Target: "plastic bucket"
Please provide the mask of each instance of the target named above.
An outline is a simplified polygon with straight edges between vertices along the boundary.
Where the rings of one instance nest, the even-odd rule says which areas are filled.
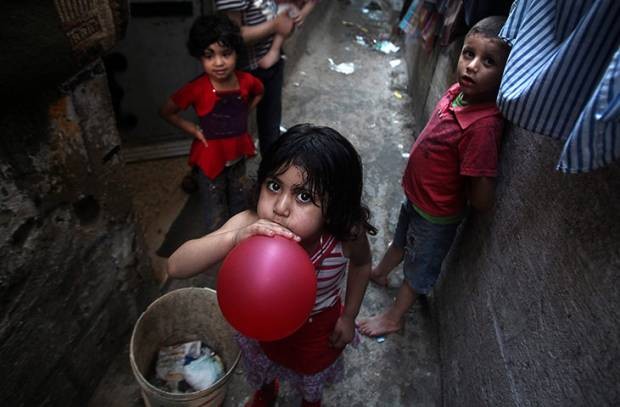
[[[150,407],[179,407],[218,406],[223,404],[229,379],[240,359],[240,352],[233,338],[233,331],[225,320],[219,308],[215,291],[207,288],[183,288],[168,293],[159,298],[150,305],[137,321],[132,334],[130,345],[130,362],[135,377],[140,385],[145,403]],[[223,359],[226,371],[224,376],[210,387],[201,391],[183,394],[171,393],[158,388],[148,382],[145,378],[154,368],[160,347],[201,339]]]

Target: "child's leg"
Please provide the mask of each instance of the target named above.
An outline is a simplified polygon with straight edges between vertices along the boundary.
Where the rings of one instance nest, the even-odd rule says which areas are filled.
[[[388,282],[388,278],[387,277],[392,270],[401,263],[404,255],[404,249],[398,247],[392,242],[391,242],[386,252],[377,266],[371,270],[370,278],[375,283],[382,286],[387,286]]]
[[[416,293],[409,285],[407,281],[404,281],[398,292],[395,300],[388,310],[381,314],[373,316],[369,318],[361,320],[359,326],[362,333],[368,336],[377,336],[391,333],[399,331],[403,326],[403,317],[414,302],[416,298]]]
[[[276,380],[268,384],[262,386],[259,390],[255,392],[251,400],[247,403],[246,403],[245,407],[269,407],[274,405],[276,401],[278,395],[279,389],[279,382]]]
[[[225,173],[226,169],[224,169],[222,174],[218,175],[215,179],[211,179],[201,170],[198,171],[198,183],[203,214],[206,229],[205,234],[215,230],[224,224],[228,218],[228,207],[226,193],[226,177]]]
[[[406,244],[407,233],[409,225],[410,211],[407,199],[405,199],[401,206],[397,224],[393,239],[378,265],[372,269],[370,279],[374,282],[382,286],[387,286],[388,281],[387,276],[402,261],[404,254],[404,248]]]
[[[284,37],[281,35],[275,35],[273,39],[272,44],[270,50],[258,61],[258,66],[263,69],[267,69],[271,67],[277,63],[280,58],[281,54],[281,48],[284,42]]]
[[[405,280],[398,293],[395,301],[389,309],[383,313],[361,321],[360,330],[364,335],[375,336],[396,332],[403,326],[403,317],[415,300],[418,294],[429,294],[439,275],[442,263],[450,248],[457,230],[458,224],[434,224],[421,217],[415,210],[409,202],[407,206],[408,222],[403,271],[404,269]]]
[[[245,180],[246,178],[246,168],[245,159],[243,159],[229,167],[226,175],[227,177],[227,189],[228,217],[231,217],[238,213],[248,209],[248,199]]]
[[[246,381],[253,389],[257,389],[250,400],[246,405],[252,407],[270,406],[274,405],[278,395],[279,385],[273,363],[265,354],[257,340],[249,338],[237,333],[233,336],[238,345],[241,352],[241,363],[245,372]]]

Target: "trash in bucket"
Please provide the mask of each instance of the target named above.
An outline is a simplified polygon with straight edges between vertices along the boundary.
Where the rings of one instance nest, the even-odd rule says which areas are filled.
[[[240,359],[239,349],[233,337],[233,331],[222,315],[218,305],[216,292],[212,289],[191,287],[180,289],[167,293],[152,303],[137,321],[133,331],[130,346],[130,361],[133,373],[141,389],[147,407],[192,407],[221,406],[224,402],[227,385]],[[203,390],[186,393],[175,393],[161,389],[146,378],[154,374],[159,352],[162,348],[196,341],[205,344],[221,358],[223,375],[208,387]]]
[[[165,391],[173,393],[189,393],[206,389],[218,380],[224,375],[224,365],[220,357],[207,345],[198,340],[175,345],[162,347],[159,352],[155,369],[149,380],[155,386]]]

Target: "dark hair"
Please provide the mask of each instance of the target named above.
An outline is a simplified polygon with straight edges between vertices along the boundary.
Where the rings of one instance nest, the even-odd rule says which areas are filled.
[[[262,159],[258,169],[257,189],[256,200],[261,187],[267,178],[281,174],[291,166],[297,166],[302,170],[308,190],[319,199],[325,221],[325,229],[340,240],[351,240],[364,230],[373,236],[377,230],[369,224],[370,212],[361,202],[363,180],[361,159],[352,144],[338,132],[328,127],[315,126],[310,124],[299,124],[291,128],[277,139]]]
[[[466,38],[473,35],[479,35],[496,41],[503,46],[506,50],[510,50],[510,44],[499,36],[499,34],[507,18],[503,16],[490,16],[480,20],[470,29],[466,35]]]
[[[191,27],[187,44],[190,55],[196,58],[200,58],[204,55],[204,51],[213,43],[217,43],[222,46],[232,49],[239,55],[243,49],[243,40],[240,32],[240,28],[225,15],[221,14],[198,17],[194,22]]]

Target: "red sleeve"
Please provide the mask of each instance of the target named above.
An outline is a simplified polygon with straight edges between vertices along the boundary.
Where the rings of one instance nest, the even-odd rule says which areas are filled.
[[[186,108],[195,103],[195,89],[194,82],[189,82],[174,93],[171,97],[172,101],[179,107],[183,110],[188,109]]]
[[[483,119],[473,124],[464,130],[464,135],[459,145],[460,174],[465,176],[482,177],[496,177],[500,143],[503,129],[503,120],[494,116]]]

